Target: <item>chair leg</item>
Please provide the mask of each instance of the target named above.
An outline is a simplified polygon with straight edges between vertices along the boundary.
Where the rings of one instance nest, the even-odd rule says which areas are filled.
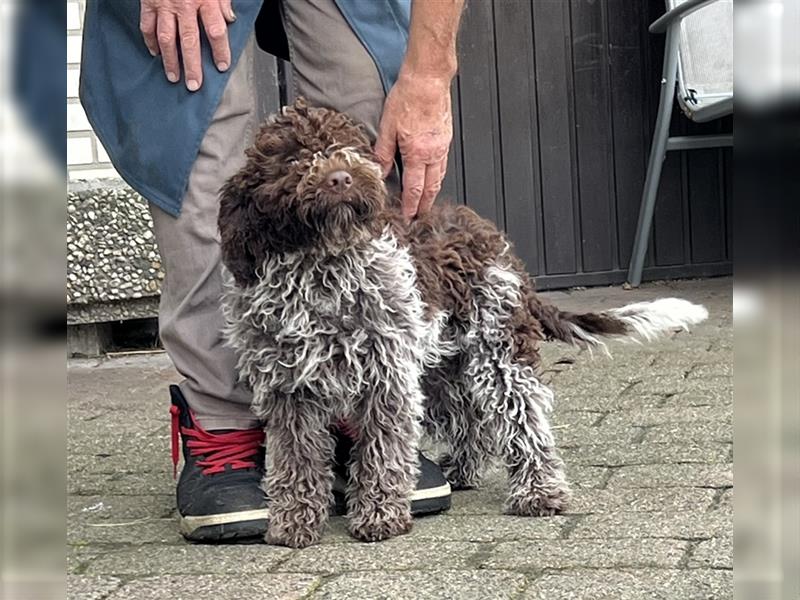
[[[646,254],[663,164],[665,158],[672,110],[674,101],[678,54],[678,33],[673,26],[667,32],[659,106],[650,153],[640,209],[636,235],[631,257],[628,274],[628,284],[633,287],[639,287]]]

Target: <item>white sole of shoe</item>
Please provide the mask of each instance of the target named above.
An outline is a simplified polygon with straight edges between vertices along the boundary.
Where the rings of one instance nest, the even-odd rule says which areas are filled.
[[[264,519],[268,519],[268,509],[258,509],[210,515],[192,516],[180,516],[179,524],[180,532],[184,535],[189,536],[198,529],[203,527],[255,520]]]

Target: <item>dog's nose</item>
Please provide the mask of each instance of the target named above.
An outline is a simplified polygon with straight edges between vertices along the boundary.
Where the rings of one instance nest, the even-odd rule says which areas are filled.
[[[347,171],[339,170],[331,173],[327,176],[326,183],[327,187],[332,190],[338,192],[345,192],[353,183],[352,177]]]

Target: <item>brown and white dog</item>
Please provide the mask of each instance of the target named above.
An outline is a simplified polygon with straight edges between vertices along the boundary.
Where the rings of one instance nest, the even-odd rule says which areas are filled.
[[[442,204],[406,225],[388,193],[362,128],[345,115],[332,110],[310,107],[301,99],[262,126],[245,166],[222,189],[219,221],[224,265],[232,277],[224,298],[228,340],[238,354],[240,375],[253,390],[253,411],[265,421],[267,452],[265,489],[271,505],[267,541],[301,548],[318,540],[327,517],[332,482],[330,425],[343,418],[357,431],[348,484],[348,520],[352,535],[371,542],[407,532],[411,526],[409,501],[417,476],[417,454],[422,428],[450,450],[440,461],[447,478],[456,489],[476,486],[488,461],[500,457],[508,470],[509,490],[504,509],[514,515],[551,515],[565,508],[570,492],[546,415],[554,395],[537,377],[539,342],[551,338],[578,345],[603,345],[599,336],[638,336],[649,340],[664,331],[697,323],[708,317],[705,308],[680,299],[662,299],[598,313],[565,313],[537,298],[532,280],[502,233],[467,207]]]

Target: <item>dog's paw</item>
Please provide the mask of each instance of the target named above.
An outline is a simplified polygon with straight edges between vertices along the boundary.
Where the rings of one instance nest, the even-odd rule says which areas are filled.
[[[539,488],[534,489],[526,494],[516,494],[508,498],[505,507],[505,512],[512,515],[538,517],[545,516],[551,516],[562,513],[566,508],[571,497],[569,489],[565,487],[558,487],[554,489],[543,490]]]
[[[322,528],[294,524],[288,525],[283,525],[271,522],[268,527],[265,537],[266,543],[294,548],[304,548],[319,542],[322,536]]]
[[[349,517],[349,530],[352,536],[359,540],[366,542],[377,542],[408,533],[412,527],[412,517],[409,509],[402,509],[395,511],[377,511],[371,514],[353,515]]]

